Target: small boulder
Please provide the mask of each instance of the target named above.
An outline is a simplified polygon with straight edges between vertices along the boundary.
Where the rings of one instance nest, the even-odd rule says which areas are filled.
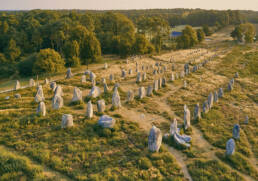
[[[229,156],[233,155],[235,151],[235,143],[234,138],[233,140],[232,138],[228,140],[226,144],[226,155]]]
[[[60,95],[57,95],[53,97],[52,102],[52,108],[56,110],[57,110],[63,107],[64,104],[63,99]]]
[[[82,93],[80,89],[76,87],[75,86],[73,93],[72,103],[73,102],[83,101],[82,100]]]
[[[107,115],[102,115],[98,121],[98,124],[104,128],[113,128],[116,122],[116,120],[111,117],[110,117]]]
[[[66,114],[62,115],[61,129],[62,128],[74,127],[73,126],[73,116],[70,114]]]
[[[93,86],[88,96],[93,98],[97,98],[96,97],[100,96],[101,92],[99,88],[100,87],[94,86]]]
[[[233,138],[235,139],[239,139],[240,137],[240,128],[239,124],[235,124],[233,128]]]
[[[72,68],[68,68],[66,73],[66,77],[64,78],[69,79],[73,76],[71,69]]]

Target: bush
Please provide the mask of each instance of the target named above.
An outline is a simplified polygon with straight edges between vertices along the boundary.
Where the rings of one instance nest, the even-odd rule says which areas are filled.
[[[152,167],[152,163],[151,162],[147,157],[144,157],[139,160],[139,165],[141,169],[148,169]]]
[[[33,66],[32,72],[35,74],[44,73],[55,73],[60,72],[65,69],[64,68],[65,63],[63,59],[61,57],[59,53],[52,49],[48,49],[42,49],[36,56],[36,60]]]

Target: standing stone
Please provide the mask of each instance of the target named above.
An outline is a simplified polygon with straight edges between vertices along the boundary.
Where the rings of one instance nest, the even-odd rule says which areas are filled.
[[[145,88],[144,87],[140,87],[139,90],[139,98],[141,99],[145,97]]]
[[[114,75],[112,74],[110,74],[109,78],[110,82],[113,82],[114,80]]]
[[[44,82],[45,85],[48,85],[49,84],[49,80],[46,78]]]
[[[112,97],[112,106],[115,108],[120,108],[121,106],[120,98],[119,93],[117,87],[115,87]]]
[[[86,75],[82,75],[81,79],[81,83],[86,83]]]
[[[184,88],[187,88],[187,83],[185,79],[184,82]]]
[[[170,133],[173,137],[173,135],[178,133],[177,123],[177,119],[175,118],[174,118],[174,122],[170,125]]]
[[[43,89],[41,85],[39,85],[37,89],[37,91],[36,95],[34,99],[35,99],[35,102],[40,102],[45,100],[44,97]]]
[[[87,110],[86,114],[87,118],[91,119],[93,116],[93,106],[90,100],[87,104]]]
[[[88,96],[93,98],[97,98],[96,97],[100,96],[101,92],[99,88],[100,87],[94,86],[93,86]]]
[[[175,72],[175,65],[173,64],[171,68],[173,72],[174,70]]]
[[[173,82],[175,79],[175,77],[173,73],[171,75],[171,79],[169,79]]]
[[[228,84],[228,91],[232,91],[233,89],[233,85],[230,81]]]
[[[104,128],[113,128],[116,122],[116,120],[111,117],[106,115],[102,115],[98,121],[98,125],[102,126]]]
[[[162,79],[162,86],[165,87],[166,85],[166,78],[164,76]]]
[[[214,102],[217,103],[218,101],[218,95],[216,90],[214,93]]]
[[[132,69],[129,69],[128,73],[130,76],[133,72]]]
[[[206,100],[203,104],[203,108],[202,106],[203,110],[203,113],[207,113],[209,110],[208,100],[207,102]]]
[[[125,78],[126,77],[126,73],[124,69],[123,69],[121,74],[122,78]]]
[[[208,104],[210,110],[213,106],[213,99],[214,101],[213,93],[211,92],[208,97]]]
[[[248,115],[246,115],[244,123],[247,124],[248,124],[249,120],[249,119]]]
[[[153,87],[150,85],[149,84],[147,91],[147,96],[152,96],[153,94]]]
[[[108,93],[109,89],[107,84],[105,82],[104,84],[104,93]]]
[[[218,97],[221,98],[222,98],[224,93],[223,94],[223,89],[221,88],[219,88]]]
[[[14,90],[17,90],[21,88],[20,83],[17,79],[15,85]]]
[[[240,128],[239,124],[235,124],[233,128],[233,138],[235,139],[239,139],[240,137]]]
[[[127,94],[127,101],[130,102],[134,100],[134,92],[131,90],[129,90]]]
[[[103,113],[105,110],[105,101],[102,99],[97,101],[97,106],[98,112]]]
[[[184,78],[185,74],[184,70],[183,72],[182,70],[180,73],[180,78]]]
[[[34,80],[32,79],[30,79],[29,82],[29,87],[34,87],[36,85]]]
[[[162,134],[159,128],[157,128],[154,126],[153,126],[150,131],[148,139],[148,149],[153,152],[158,152],[160,148],[162,141]]]
[[[40,102],[37,108],[37,114],[41,116],[45,116],[46,114],[46,107],[44,102]]]
[[[62,119],[61,126],[62,130],[64,128],[73,127],[73,116],[70,114],[64,114],[63,116],[62,114]]]
[[[90,80],[91,82],[95,81],[96,77],[96,75],[92,72],[90,72]]]
[[[56,82],[51,82],[50,84],[50,88],[53,90],[51,91],[55,91],[56,87],[57,87]]]
[[[142,77],[140,72],[137,73],[136,83],[138,83],[142,82]]]
[[[68,68],[66,73],[66,77],[64,78],[69,79],[73,76],[71,69],[72,68]]]
[[[177,72],[176,74],[176,79],[180,78],[179,77],[179,74]]]
[[[237,78],[239,77],[239,74],[240,73],[236,72],[234,77]]]
[[[108,64],[106,62],[104,65],[104,69],[107,69],[108,68]]]
[[[193,72],[195,72],[199,69],[198,68],[196,64],[193,68]]]
[[[194,120],[200,120],[201,118],[201,110],[198,102],[195,106],[194,111]]]
[[[231,84],[234,85],[234,79],[233,77],[230,81]]]
[[[145,71],[142,76],[142,81],[146,81],[147,77],[147,75]]]
[[[55,90],[54,95],[57,96],[55,95],[63,96],[63,94],[62,87],[59,85],[58,85]]]
[[[63,107],[64,104],[63,99],[60,95],[57,95],[53,97],[52,102],[52,108],[56,110],[57,110]]]
[[[184,105],[184,126],[187,131],[188,127],[189,129],[191,125],[190,122],[190,110],[186,107],[188,106]]]
[[[75,86],[73,93],[72,103],[73,102],[83,101],[82,100],[82,93],[80,89],[76,87]]]
[[[153,75],[156,75],[157,74],[157,70],[155,68],[153,71]]]
[[[232,138],[228,140],[226,144],[226,155],[229,156],[233,155],[235,151],[235,143],[234,138],[233,140]]]
[[[142,71],[144,71],[144,67],[145,68],[143,64],[142,66]]]
[[[154,91],[158,91],[159,87],[159,83],[158,80],[155,80],[153,84],[153,89]]]
[[[161,88],[162,88],[162,78],[159,78],[158,81],[158,87]]]

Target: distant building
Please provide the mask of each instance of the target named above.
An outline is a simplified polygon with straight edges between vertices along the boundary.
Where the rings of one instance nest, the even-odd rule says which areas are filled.
[[[172,38],[174,39],[182,35],[182,32],[178,32],[174,31],[172,33],[171,31],[170,38]]]

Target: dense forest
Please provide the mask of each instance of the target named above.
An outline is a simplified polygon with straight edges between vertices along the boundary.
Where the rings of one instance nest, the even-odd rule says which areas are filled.
[[[15,11],[0,11],[0,59],[1,69],[0,76],[19,75],[29,75],[48,72],[48,73],[60,71],[66,67],[77,66],[81,64],[88,64],[100,60],[102,54],[115,54],[124,57],[132,55],[143,54],[158,53],[163,49],[171,49],[169,41],[172,41],[169,36],[171,27],[186,24],[194,26],[200,26],[207,27],[202,30],[196,31],[189,26],[187,26],[181,39],[174,41],[177,43],[176,48],[187,48],[193,46],[204,39],[204,31],[207,36],[207,30],[212,25],[216,30],[231,24],[237,25],[243,22],[244,18],[240,15],[239,11],[234,11],[228,10],[226,11],[178,9],[164,10],[158,9],[154,10],[95,11],[85,10],[59,10],[61,11],[49,10]]]

